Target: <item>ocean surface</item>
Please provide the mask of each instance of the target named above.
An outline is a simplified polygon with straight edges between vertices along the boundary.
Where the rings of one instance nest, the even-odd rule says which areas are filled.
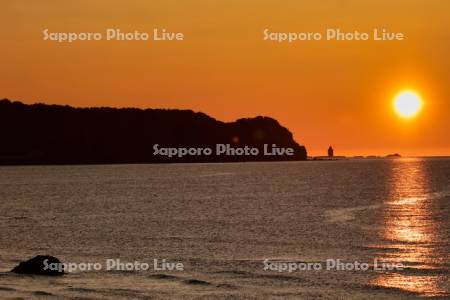
[[[391,159],[257,163],[145,165],[47,166],[0,167],[0,299],[410,299],[425,298],[450,299],[450,158],[403,158]],[[65,262],[81,266],[96,263],[102,269],[86,271],[78,270],[61,277],[28,276],[8,272],[20,262],[39,254],[53,255]],[[107,259],[149,265],[149,270],[106,269]],[[366,270],[326,269],[326,263],[339,260],[346,266],[364,263]],[[315,270],[281,270],[288,263],[298,266],[319,265],[325,267]],[[183,270],[159,270],[164,261],[168,267],[181,262]],[[381,262],[386,266],[402,264],[402,269],[379,269]],[[155,258],[159,267],[154,269]]]

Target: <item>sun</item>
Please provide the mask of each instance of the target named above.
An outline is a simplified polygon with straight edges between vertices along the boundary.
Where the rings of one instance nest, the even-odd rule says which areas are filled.
[[[400,116],[404,118],[411,118],[415,116],[419,113],[423,106],[423,102],[419,94],[412,90],[403,90],[397,94],[394,98],[393,102],[393,106],[396,113]]]

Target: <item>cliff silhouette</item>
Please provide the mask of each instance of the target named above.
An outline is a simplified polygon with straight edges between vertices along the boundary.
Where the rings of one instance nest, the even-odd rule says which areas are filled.
[[[307,156],[306,149],[295,142],[291,133],[272,118],[259,116],[254,118],[241,119],[227,123],[216,120],[203,113],[197,113],[190,110],[162,109],[110,108],[106,107],[96,108],[77,108],[59,105],[34,104],[30,105],[0,99],[0,165],[23,164],[97,164],[132,163],[204,162],[253,161],[284,160],[305,160]],[[159,147],[210,147],[215,149],[216,144],[230,144],[234,147],[257,147],[261,150],[264,144],[275,144],[279,147],[290,147],[294,149],[294,156],[263,156],[262,150],[258,156],[215,156],[197,156],[171,157],[153,155],[153,144],[159,144]]]

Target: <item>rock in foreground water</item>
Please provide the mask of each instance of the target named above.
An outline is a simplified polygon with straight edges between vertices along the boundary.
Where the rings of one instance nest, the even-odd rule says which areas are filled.
[[[62,264],[58,258],[51,256],[47,256],[38,255],[31,259],[26,261],[22,262],[11,270],[11,272],[21,274],[45,275],[48,276],[60,276],[64,275],[64,271],[61,272],[53,268],[49,268],[49,265],[56,264]]]

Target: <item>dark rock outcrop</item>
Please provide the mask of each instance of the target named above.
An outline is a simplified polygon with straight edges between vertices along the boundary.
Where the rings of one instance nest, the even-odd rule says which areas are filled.
[[[0,165],[13,164],[101,164],[124,163],[207,162],[288,160],[305,160],[307,156],[305,147],[301,146],[294,141],[291,132],[270,117],[259,117],[243,119],[228,123],[218,121],[202,113],[198,113],[188,110],[147,109],[123,108],[74,108],[69,106],[38,104],[28,105],[7,100],[0,100],[0,135],[1,139],[0,156]],[[233,147],[252,147],[260,149],[260,154],[255,156],[228,156],[208,155],[176,157],[153,156],[155,143],[162,147],[191,148],[206,147],[214,149],[217,144],[229,144]],[[263,156],[263,144],[275,144],[279,147],[294,149],[294,155],[290,156],[285,155]]]
[[[56,264],[61,265],[61,263],[59,259],[55,257],[51,256],[46,256],[38,255],[29,260],[22,262],[17,266],[12,269],[11,272],[21,274],[39,275],[54,276],[60,276],[64,275],[64,271],[59,271],[52,267],[51,266]]]

